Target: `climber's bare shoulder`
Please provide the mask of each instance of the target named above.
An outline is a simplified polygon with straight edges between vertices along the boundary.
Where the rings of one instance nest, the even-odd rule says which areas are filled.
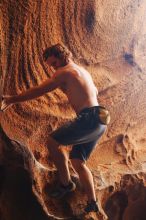
[[[60,81],[60,83],[69,83],[73,80],[77,80],[76,81],[81,83],[81,81],[91,81],[91,77],[89,73],[90,72],[88,72],[83,68],[77,65],[76,66],[74,65],[67,65],[64,67],[62,67],[57,70],[56,71],[53,75],[51,80]]]

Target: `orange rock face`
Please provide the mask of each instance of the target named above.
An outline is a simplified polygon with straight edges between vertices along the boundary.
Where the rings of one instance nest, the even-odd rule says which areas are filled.
[[[111,116],[111,122],[106,133],[100,141],[90,158],[88,164],[94,176],[95,186],[100,209],[100,213],[82,217],[84,219],[134,220],[146,220],[146,187],[146,127],[145,123],[146,119],[146,30],[145,22],[146,18],[146,0],[111,0],[105,1],[93,0],[65,1],[61,0],[25,1],[3,0],[1,10],[1,46],[2,50],[1,57],[1,93],[10,95],[17,94],[39,84],[44,80],[51,76],[47,67],[42,58],[42,52],[46,47],[62,41],[73,53],[75,62],[83,66],[90,72],[99,91],[99,102],[110,110]],[[57,219],[58,216],[64,219],[71,216],[72,220],[77,218],[86,202],[86,198],[80,184],[75,193],[62,201],[55,201],[49,198],[49,191],[57,178],[56,171],[47,148],[47,137],[51,131],[75,115],[67,99],[58,88],[57,90],[31,101],[14,105],[0,115],[1,124],[0,149],[0,216],[2,220],[51,219]],[[18,142],[11,143],[10,138]]]

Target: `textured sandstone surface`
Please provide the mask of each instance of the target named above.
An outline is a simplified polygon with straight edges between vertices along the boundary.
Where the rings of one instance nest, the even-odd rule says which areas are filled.
[[[1,31],[1,94],[18,94],[33,86],[37,85],[51,75],[42,59],[42,52],[46,47],[55,43],[62,42],[72,51],[76,62],[89,70],[99,90],[99,102],[111,111],[111,122],[106,133],[100,141],[88,162],[94,176],[96,191],[99,202],[100,214],[80,217],[84,219],[95,219],[100,220],[108,218],[110,220],[142,220],[146,219],[145,211],[146,207],[146,122],[146,28],[145,24],[146,16],[146,0],[140,0],[61,0],[44,0],[40,1],[22,0],[2,0],[0,25]],[[47,148],[47,137],[50,131],[69,119],[75,116],[65,96],[58,89],[50,93],[31,101],[12,106],[4,113],[0,113],[1,128],[0,133],[0,219],[5,220],[35,220],[57,219],[57,217],[75,219],[80,213],[86,203],[86,199],[81,185],[79,184],[75,193],[60,201],[52,200],[49,196],[49,191],[57,181],[56,171]],[[76,182],[75,173],[71,170]],[[12,143],[10,139],[17,141]]]

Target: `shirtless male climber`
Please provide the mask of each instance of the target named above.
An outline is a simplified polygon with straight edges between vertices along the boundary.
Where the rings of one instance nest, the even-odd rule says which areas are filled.
[[[43,53],[43,59],[54,71],[52,78],[47,79],[41,84],[30,89],[18,95],[10,96],[3,96],[3,98],[1,110],[3,111],[13,104],[34,99],[47,93],[59,88],[65,93],[72,107],[76,113],[75,119],[68,122],[51,133],[47,138],[48,148],[55,164],[58,170],[60,181],[60,185],[52,193],[52,197],[60,198],[70,192],[75,190],[76,186],[72,180],[70,174],[68,164],[68,158],[59,148],[60,145],[73,145],[70,155],[70,159],[74,168],[78,174],[82,185],[87,195],[88,200],[87,205],[85,208],[85,212],[98,212],[98,208],[94,186],[93,177],[91,172],[87,166],[86,162],[100,137],[103,135],[109,121],[109,112],[103,107],[98,105],[97,96],[98,92],[88,71],[74,62],[70,51],[62,44],[56,44],[46,49]]]

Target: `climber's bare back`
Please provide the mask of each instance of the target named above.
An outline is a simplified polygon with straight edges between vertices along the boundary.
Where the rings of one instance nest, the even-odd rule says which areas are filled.
[[[60,83],[58,87],[66,94],[71,105],[77,114],[83,109],[87,107],[97,106],[98,105],[97,96],[97,88],[96,88],[90,75],[84,68],[79,66],[73,62],[70,62],[69,64],[63,67],[60,67],[56,72],[52,78],[53,78],[59,82]]]

